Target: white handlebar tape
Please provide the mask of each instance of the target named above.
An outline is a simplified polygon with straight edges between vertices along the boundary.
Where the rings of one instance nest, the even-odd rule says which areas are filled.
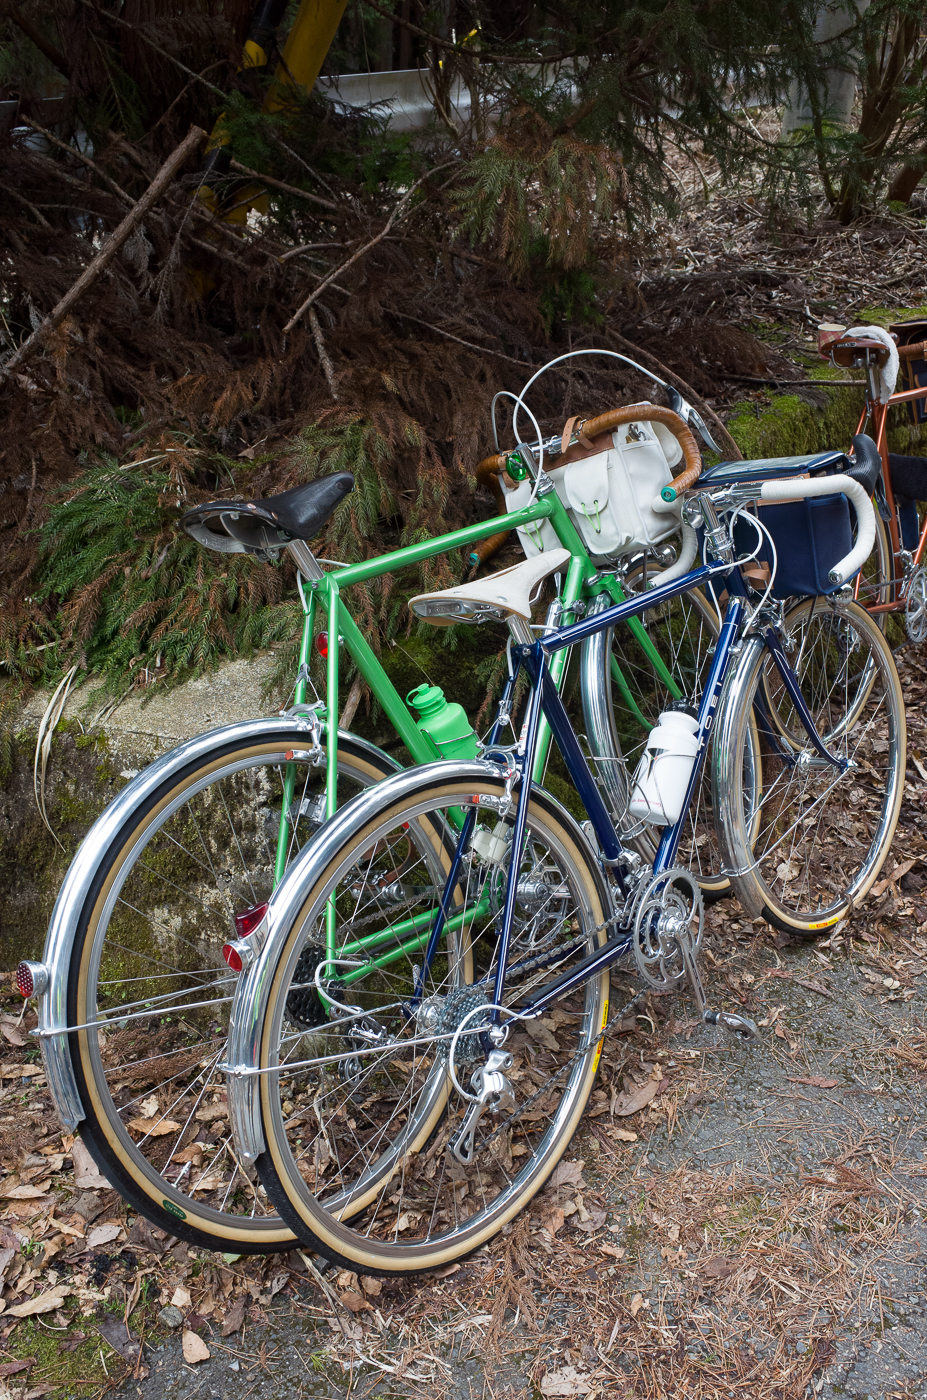
[[[857,518],[858,534],[854,548],[829,573],[830,582],[839,585],[856,574],[870,554],[875,540],[876,526],[872,504],[863,487],[852,478],[844,474],[817,478],[790,478],[762,483],[760,498],[765,503],[781,503],[799,498],[819,497],[840,493],[846,495],[851,501]]]

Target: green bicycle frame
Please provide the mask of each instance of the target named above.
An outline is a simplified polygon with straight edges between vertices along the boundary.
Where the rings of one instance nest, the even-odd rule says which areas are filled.
[[[337,734],[340,646],[344,645],[416,764],[425,764],[440,756],[420,730],[341,598],[342,591],[353,584],[398,571],[439,554],[466,547],[505,528],[521,528],[549,518],[561,544],[572,553],[560,598],[564,616],[569,615],[579,599],[607,593],[613,602],[624,602],[626,596],[615,573],[600,574],[555,490],[551,489],[523,508],[397,551],[324,573],[320,578],[305,581],[309,595],[304,604],[304,617],[294,704],[306,705],[311,649],[319,603],[327,613],[329,643],[327,656],[325,717],[328,734]],[[330,904],[326,942],[328,958],[346,958],[361,953],[378,968],[421,948],[428,937],[428,920],[411,918],[393,927],[388,939],[394,946],[369,958],[377,939],[352,940],[336,951],[334,909]],[[287,817],[294,797],[296,763],[287,763],[284,775],[284,791],[275,862],[275,887],[283,877],[287,862],[289,838]],[[655,672],[676,699],[683,693],[637,617],[628,624]],[[327,744],[326,817],[335,815],[337,795],[337,744]],[[542,721],[531,780],[540,782],[549,756],[551,733],[546,721]],[[628,707],[646,729],[647,724],[616,661],[612,658],[612,674]],[[569,655],[565,649],[551,658],[550,671],[559,691],[564,681]],[[485,910],[473,909],[453,917],[459,923],[479,916]],[[351,982],[351,973],[339,975],[339,982]]]

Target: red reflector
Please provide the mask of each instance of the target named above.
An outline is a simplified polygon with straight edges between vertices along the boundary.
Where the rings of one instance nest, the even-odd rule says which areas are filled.
[[[243,961],[241,956],[237,949],[231,944],[225,944],[222,950],[223,956],[227,964],[232,971],[239,973],[243,970]]]
[[[317,636],[315,644],[318,652],[322,657],[327,657],[329,648],[328,636],[328,632],[322,632]]]
[[[258,926],[267,911],[268,905],[266,901],[233,916],[236,932],[239,938],[245,938]]]
[[[32,972],[27,963],[21,963],[18,967],[15,976],[16,985],[17,989],[22,996],[27,999],[32,997],[34,993],[34,981]]]

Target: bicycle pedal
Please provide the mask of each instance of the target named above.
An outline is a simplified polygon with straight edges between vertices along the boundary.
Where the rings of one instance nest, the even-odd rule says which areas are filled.
[[[752,1019],[735,1014],[722,1011],[711,1011],[706,1009],[703,1014],[703,1022],[707,1025],[716,1025],[745,1040],[751,1041],[760,1039],[758,1027]]]

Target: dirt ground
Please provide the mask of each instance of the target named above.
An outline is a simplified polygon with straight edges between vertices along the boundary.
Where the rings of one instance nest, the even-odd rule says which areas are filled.
[[[853,919],[816,946],[791,944],[723,900],[709,911],[705,971],[712,997],[756,1019],[763,1038],[747,1049],[697,1025],[685,997],[653,998],[638,1018],[615,1022],[584,1124],[548,1186],[506,1233],[442,1277],[399,1282],[356,1278],[299,1253],[247,1260],[208,1255],[151,1229],[110,1190],[79,1143],[56,1128],[27,1014],[8,985],[0,1002],[0,1277],[0,1400],[102,1395],[243,1400],[253,1397],[430,1397],[489,1400],[504,1396],[796,1400],[809,1396],[910,1400],[927,1395],[927,1117],[927,657],[908,648],[897,655],[908,707],[909,763],[901,822],[881,880]]]

